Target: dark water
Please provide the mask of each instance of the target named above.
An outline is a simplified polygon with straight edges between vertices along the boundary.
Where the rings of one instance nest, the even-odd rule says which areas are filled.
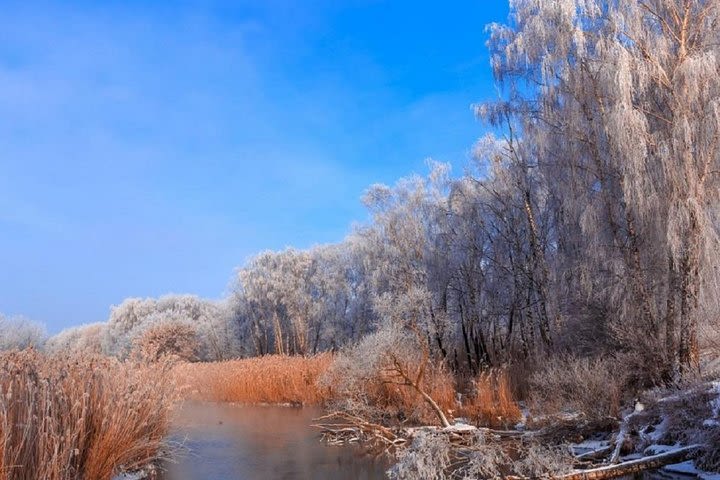
[[[388,466],[385,462],[366,455],[359,447],[346,447],[328,446],[319,441],[317,430],[310,427],[312,420],[322,414],[318,409],[265,406],[244,406],[208,403],[191,403],[185,405],[175,418],[172,440],[183,444],[183,451],[177,463],[165,465],[163,480],[264,480],[285,479],[290,480],[321,479],[373,480],[386,478],[384,472]]]

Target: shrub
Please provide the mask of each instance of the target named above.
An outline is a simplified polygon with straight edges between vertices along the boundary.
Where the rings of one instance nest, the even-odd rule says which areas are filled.
[[[530,378],[530,393],[529,404],[538,414],[555,415],[565,413],[584,415],[588,421],[599,421],[612,417],[618,417],[622,402],[622,392],[624,381],[624,375],[615,362],[605,359],[594,359],[563,356],[547,360]]]
[[[164,323],[148,328],[134,343],[134,354],[140,360],[148,362],[156,362],[165,359],[173,360],[190,361],[196,360],[199,347],[196,329],[185,323]]]
[[[332,403],[335,408],[380,423],[406,422],[426,424],[438,422],[438,415],[425,397],[406,380],[411,380],[435,402],[446,415],[456,406],[454,380],[451,374],[442,364],[430,361],[420,339],[412,333],[396,327],[387,327],[367,336],[357,344],[347,348],[338,356],[322,382],[331,389]]]
[[[104,354],[126,359],[136,344],[146,331],[156,326],[171,323],[190,325],[196,329],[199,344],[196,354],[202,360],[209,361],[233,358],[239,353],[238,332],[230,310],[225,302],[217,302],[190,295],[168,295],[158,298],[128,298],[119,305],[112,307],[110,317],[103,331],[101,341]]]
[[[388,471],[388,475],[391,479],[406,480],[418,480],[422,479],[435,480],[443,480],[449,478],[447,471],[452,463],[452,446],[447,435],[440,433],[427,433],[421,432],[414,438],[410,447],[398,452],[398,462]]]
[[[109,480],[119,473],[140,469],[164,453],[164,438],[168,425],[168,414],[173,398],[173,390],[162,371],[145,367],[136,368],[111,359],[89,356],[46,356],[30,350],[0,354],[0,480],[74,480],[78,479]]]
[[[415,437],[409,447],[398,452],[398,463],[388,471],[390,478],[401,480],[494,479],[500,480],[506,478],[550,478],[571,472],[574,458],[569,449],[559,446],[544,446],[534,442],[518,442],[512,443],[490,440],[480,431],[461,448],[452,444],[448,435],[443,432],[420,432]]]

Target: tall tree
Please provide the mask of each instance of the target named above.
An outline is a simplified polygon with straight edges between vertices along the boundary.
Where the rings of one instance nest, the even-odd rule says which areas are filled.
[[[602,310],[615,316],[616,331],[624,331],[626,322],[666,347],[665,357],[671,371],[677,366],[680,374],[698,368],[698,327],[703,311],[697,299],[715,271],[711,266],[718,244],[717,214],[720,161],[720,37],[718,0],[647,0],[629,3],[604,0],[566,0],[555,2],[520,0],[513,2],[509,25],[492,25],[493,61],[497,77],[506,85],[506,97],[496,104],[480,107],[480,113],[496,124],[510,114],[518,124],[524,141],[533,147],[554,196],[559,199],[558,222],[565,230],[562,235],[584,235],[567,253],[576,273],[574,282],[589,302],[603,304]]]

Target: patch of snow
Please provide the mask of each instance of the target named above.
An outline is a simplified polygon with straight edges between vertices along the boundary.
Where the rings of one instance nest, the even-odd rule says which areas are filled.
[[[670,445],[653,444],[645,448],[644,453],[646,455],[655,455],[673,450],[674,450],[680,447],[680,444]]]
[[[591,450],[595,450],[609,446],[609,442],[605,440],[586,440],[579,443],[575,443],[571,445],[573,448]]]
[[[714,473],[702,471],[696,467],[693,460],[683,462],[666,466],[662,469],[668,472],[685,475],[691,475],[704,480],[720,480],[720,473]]]
[[[663,416],[662,420],[659,424],[655,425],[655,430],[645,435],[650,442],[656,442],[662,438],[665,434],[668,426],[669,420],[667,416]]]
[[[687,461],[675,464],[667,465],[664,468],[664,470],[675,473],[690,475],[696,475],[700,472],[695,466],[692,460]]]
[[[645,456],[641,454],[637,453],[633,453],[622,457],[622,462],[633,460],[638,460],[644,458]]]
[[[142,471],[137,471],[139,472],[123,473],[122,473],[113,478],[113,480],[142,480],[146,478],[146,472]]]
[[[580,455],[587,454],[600,451],[609,447],[609,442],[605,440],[586,440],[579,443],[571,444],[571,447],[575,455]]]
[[[455,424],[444,428],[443,431],[450,432],[466,432],[475,431],[478,429],[475,426],[461,423],[457,423]]]

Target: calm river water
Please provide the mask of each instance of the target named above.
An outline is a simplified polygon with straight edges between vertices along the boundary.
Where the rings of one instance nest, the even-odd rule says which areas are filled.
[[[317,430],[310,427],[313,418],[320,416],[322,412],[316,409],[267,406],[244,406],[209,403],[187,403],[176,416],[171,440],[184,444],[184,451],[176,463],[167,465],[163,480],[283,480],[328,479],[366,480],[383,479],[387,464],[363,454],[360,448],[328,446],[319,441]]]
[[[176,463],[166,465],[161,480],[317,480],[328,479],[351,480],[377,480],[386,478],[384,472],[389,466],[388,462],[365,455],[359,447],[327,446],[319,441],[317,430],[310,427],[314,419],[323,414],[320,409],[267,406],[246,406],[210,403],[188,403],[175,415],[172,440],[183,445],[183,452]],[[625,479],[662,480],[690,479],[695,477],[662,472],[652,472]]]

